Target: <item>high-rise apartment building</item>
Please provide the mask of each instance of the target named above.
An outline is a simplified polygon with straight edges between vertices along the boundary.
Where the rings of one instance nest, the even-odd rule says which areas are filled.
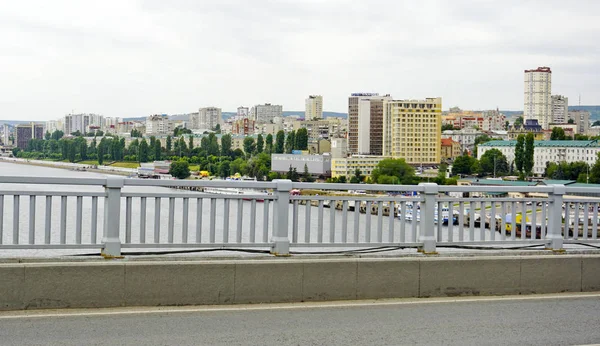
[[[194,113],[190,114],[190,129],[203,130],[213,130],[217,124],[222,125],[222,112],[221,108],[213,107],[206,107],[204,108],[200,108],[198,113]]]
[[[283,117],[283,111],[281,105],[274,105],[267,103],[263,105],[257,105],[251,108],[251,116],[256,122],[260,124],[265,123],[271,123],[277,117]]]
[[[2,133],[2,139],[3,145],[10,145],[10,130],[9,125],[5,123],[3,126]]]
[[[392,99],[390,95],[379,96],[377,93],[354,93],[349,97],[348,108],[348,154],[379,155],[383,155],[383,109],[384,102]]]
[[[239,118],[245,118],[249,117],[250,114],[249,109],[248,107],[241,106],[237,108],[237,111],[236,116]]]
[[[408,164],[436,165],[441,162],[441,124],[442,98],[427,98],[423,100],[392,100],[385,102],[383,128],[383,155],[398,158],[404,158]]]
[[[164,115],[152,115],[147,118],[146,123],[146,135],[167,135],[172,134],[173,130],[172,123],[167,115],[163,114]]]
[[[60,120],[55,120],[47,121],[46,124],[46,130],[51,133],[52,133],[58,130],[59,131],[64,131],[63,119],[58,119]]]
[[[26,149],[30,140],[33,139],[44,139],[44,125],[40,124],[31,123],[29,124],[23,124],[15,126],[15,143],[18,148],[22,149]]]
[[[524,77],[524,119],[536,119],[545,131],[549,126],[552,121],[552,108],[551,85],[551,79],[552,73],[550,67],[538,67],[537,69],[525,70]]]
[[[552,123],[566,123],[568,119],[568,98],[564,96],[560,95],[551,95],[552,103],[552,108],[551,106],[552,114]]]
[[[568,120],[572,120],[577,126],[577,133],[584,135],[588,133],[590,125],[589,121],[590,115],[589,111],[580,110],[577,110],[568,112]]]
[[[104,123],[104,118],[102,115],[92,114],[69,114],[64,117],[64,134],[71,134],[78,131],[83,134],[88,132],[90,126],[98,126],[103,129]]]
[[[310,95],[305,101],[305,120],[322,119],[323,117],[323,99],[321,95]]]

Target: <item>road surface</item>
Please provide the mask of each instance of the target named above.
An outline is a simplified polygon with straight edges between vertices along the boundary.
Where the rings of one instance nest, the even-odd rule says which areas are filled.
[[[5,345],[411,345],[585,345],[600,343],[600,294],[562,294],[564,295],[469,298],[391,300],[369,302],[347,302],[308,304],[195,307],[132,308],[122,309],[0,312],[0,344]]]

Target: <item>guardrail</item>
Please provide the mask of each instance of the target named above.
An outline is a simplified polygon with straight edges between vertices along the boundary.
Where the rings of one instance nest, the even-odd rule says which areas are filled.
[[[600,188],[571,188],[560,185],[527,187],[440,186],[426,182],[417,186],[346,184],[293,183],[287,179],[270,182],[128,179],[120,177],[96,178],[76,178],[20,177],[2,176],[0,182],[0,249],[43,249],[100,248],[106,256],[120,256],[123,248],[266,248],[276,255],[288,255],[291,247],[334,248],[367,248],[383,246],[414,247],[425,253],[435,253],[437,246],[470,245],[543,245],[552,250],[561,250],[564,243],[598,242],[598,212],[600,200]],[[317,190],[322,194],[300,195],[297,190]],[[348,193],[352,190],[362,190],[362,194]]]

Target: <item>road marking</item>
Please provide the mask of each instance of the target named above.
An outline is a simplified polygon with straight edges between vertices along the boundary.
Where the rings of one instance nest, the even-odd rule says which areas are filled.
[[[445,298],[420,298],[380,300],[321,302],[313,302],[278,304],[262,304],[227,306],[175,307],[166,308],[162,307],[138,308],[133,307],[127,308],[103,308],[99,311],[86,309],[56,310],[50,313],[46,311],[20,311],[0,312],[0,320],[9,319],[51,318],[62,317],[81,317],[106,316],[156,314],[201,312],[237,312],[271,310],[293,310],[335,308],[369,307],[436,304],[510,301],[569,299],[600,298],[600,293],[591,293],[587,294],[557,294],[522,296],[473,297]]]

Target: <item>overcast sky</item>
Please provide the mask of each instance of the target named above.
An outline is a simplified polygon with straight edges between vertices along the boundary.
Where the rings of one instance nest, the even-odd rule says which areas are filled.
[[[282,104],[285,110],[303,110],[305,97],[310,94],[324,95],[324,110],[347,112],[347,95],[353,92],[390,93],[396,99],[442,97],[444,110],[454,105],[466,109],[492,109],[520,110],[523,106],[523,69],[550,66],[553,72],[552,92],[569,96],[569,104],[577,104],[580,93],[583,104],[600,105],[600,0],[546,1],[389,0],[350,1],[338,0],[229,0],[50,1],[2,0],[0,6],[0,119],[25,120],[47,120],[59,118],[72,111],[122,117],[143,116],[156,113],[189,113],[205,106],[219,106],[225,111],[266,102]]]

